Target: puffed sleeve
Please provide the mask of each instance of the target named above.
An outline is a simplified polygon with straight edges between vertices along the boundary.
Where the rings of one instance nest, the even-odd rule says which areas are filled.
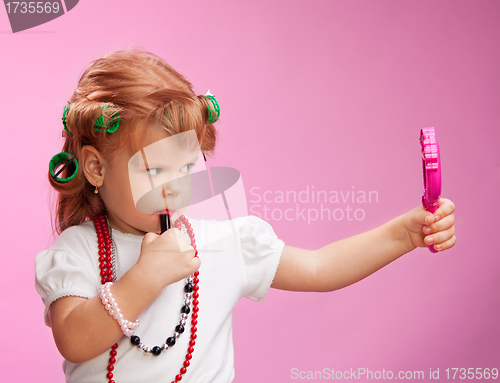
[[[280,261],[284,246],[284,242],[278,238],[269,224],[261,219],[254,216],[249,216],[244,218],[244,224],[239,225],[239,232],[245,272],[247,277],[247,285],[244,292],[244,296],[253,300],[260,300],[264,298],[273,281]]]
[[[48,316],[48,309],[53,302],[62,297],[71,296],[90,298],[96,295],[99,282],[98,274],[95,269],[96,265],[89,256],[90,244],[86,241],[84,236],[78,235],[78,229],[74,229],[70,228],[68,233],[63,232],[50,249],[39,252],[35,259],[35,286],[45,305],[44,319],[47,326],[51,326]]]

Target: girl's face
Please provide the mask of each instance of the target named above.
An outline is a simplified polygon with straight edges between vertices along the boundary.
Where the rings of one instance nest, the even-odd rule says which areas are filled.
[[[122,232],[141,235],[147,232],[160,233],[160,224],[159,215],[168,208],[173,223],[183,213],[190,202],[192,187],[192,176],[201,153],[194,130],[167,137],[163,134],[159,135],[157,130],[148,129],[143,146],[140,150],[133,154],[129,151],[122,151],[106,163],[103,186],[98,189],[106,207],[109,220],[112,227]]]

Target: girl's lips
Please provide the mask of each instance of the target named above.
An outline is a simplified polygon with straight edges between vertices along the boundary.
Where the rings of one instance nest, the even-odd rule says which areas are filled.
[[[155,212],[154,214],[159,214],[157,215],[166,214],[168,213],[171,217],[172,216],[175,214],[176,210],[168,209],[170,210],[165,209],[164,210]]]

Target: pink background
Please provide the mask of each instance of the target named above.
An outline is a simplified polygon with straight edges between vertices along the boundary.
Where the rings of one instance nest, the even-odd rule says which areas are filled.
[[[110,51],[136,45],[158,54],[192,81],[198,94],[210,89],[221,103],[220,141],[214,165],[233,166],[241,171],[246,190],[299,192],[308,187],[328,191],[378,191],[378,203],[350,204],[365,211],[364,220],[301,221],[269,220],[279,237],[292,246],[314,248],[373,228],[421,204],[422,180],[418,135],[420,127],[435,126],[442,153],[443,195],[456,203],[457,246],[436,256],[419,248],[360,283],[332,293],[294,293],[272,290],[263,302],[240,301],[235,311],[236,382],[293,382],[291,370],[358,369],[405,371],[439,369],[444,380],[446,367],[500,368],[500,261],[498,247],[498,196],[500,183],[499,132],[500,2],[494,0],[412,1],[390,0],[280,1],[110,1],[82,0],[71,12],[47,24],[12,35],[6,13],[0,10],[0,37],[2,52],[0,79],[2,208],[1,307],[2,348],[0,361],[2,381],[62,382],[61,359],[42,320],[43,305],[34,288],[34,255],[53,241],[50,223],[50,189],[46,176],[49,159],[61,149],[61,112],[87,63]],[[257,209],[256,197],[248,194],[249,208]],[[285,209],[284,205],[271,201],[269,209]],[[313,203],[304,203],[299,208],[319,208]],[[345,209],[349,202],[328,206]]]

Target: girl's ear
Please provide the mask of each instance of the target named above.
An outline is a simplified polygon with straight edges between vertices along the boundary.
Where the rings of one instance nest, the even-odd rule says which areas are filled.
[[[87,145],[82,147],[81,152],[81,160],[84,173],[86,178],[90,184],[96,187],[102,186],[104,182],[105,172],[105,163],[104,159],[98,150],[92,146]]]

